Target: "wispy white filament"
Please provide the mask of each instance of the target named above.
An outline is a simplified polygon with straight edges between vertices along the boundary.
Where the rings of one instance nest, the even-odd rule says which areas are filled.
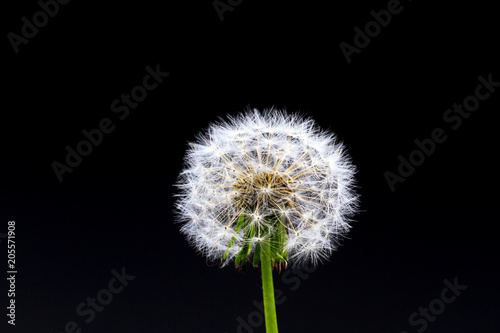
[[[273,225],[266,224],[269,216],[280,216],[286,226],[287,234],[286,248],[289,254],[288,262],[294,264],[315,263],[327,258],[336,248],[341,237],[347,233],[351,215],[357,211],[358,198],[353,189],[355,168],[346,154],[343,146],[333,134],[319,129],[312,119],[276,110],[259,111],[253,110],[211,125],[205,133],[199,135],[195,142],[190,143],[185,159],[185,169],[181,172],[177,186],[179,190],[176,208],[182,225],[181,231],[195,248],[211,260],[220,261],[229,248],[228,263],[241,250],[243,243],[243,230],[235,232],[236,222],[241,214],[245,214],[257,227],[266,226],[268,231]],[[261,241],[269,235],[256,233],[253,242]],[[229,243],[234,236],[236,241],[230,248]]]

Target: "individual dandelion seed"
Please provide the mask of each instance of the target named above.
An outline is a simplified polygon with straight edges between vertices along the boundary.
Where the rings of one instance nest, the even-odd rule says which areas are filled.
[[[262,112],[252,110],[213,124],[191,144],[185,158],[185,167],[179,176],[176,209],[182,226],[181,231],[195,248],[209,259],[224,266],[233,261],[237,268],[244,268],[249,261],[256,267],[261,266],[263,282],[267,332],[277,332],[272,281],[272,266],[281,271],[281,266],[310,264],[314,265],[330,256],[349,229],[352,215],[357,211],[358,197],[354,191],[354,178],[355,168],[344,151],[344,147],[332,133],[319,129],[312,119],[272,109]]]

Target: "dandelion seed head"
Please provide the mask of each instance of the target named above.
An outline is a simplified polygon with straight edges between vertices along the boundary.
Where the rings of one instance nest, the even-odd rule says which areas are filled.
[[[251,243],[259,243],[268,239],[276,225],[270,222],[275,217],[281,221],[287,236],[284,248],[288,254],[288,262],[292,264],[315,264],[328,258],[337,247],[340,240],[349,230],[351,219],[358,207],[358,197],[354,190],[355,184],[354,178],[355,168],[341,143],[333,133],[321,130],[312,119],[273,109],[262,112],[252,110],[213,124],[193,142],[189,144],[185,159],[185,166],[179,176],[176,209],[179,219],[182,224],[181,231],[195,248],[209,259],[215,261],[227,256],[226,263],[233,259],[245,245],[245,233],[252,232]],[[237,231],[238,220],[242,215],[248,218],[249,224]]]

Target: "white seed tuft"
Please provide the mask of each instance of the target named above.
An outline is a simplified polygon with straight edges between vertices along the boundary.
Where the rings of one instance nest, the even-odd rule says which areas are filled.
[[[319,129],[312,119],[272,109],[262,112],[253,110],[211,125],[205,133],[198,136],[196,142],[190,143],[185,159],[185,166],[176,185],[179,190],[176,208],[182,226],[181,231],[195,248],[212,261],[220,261],[228,250],[227,263],[236,256],[244,244],[243,230],[234,231],[240,214],[245,214],[256,227],[255,241],[259,242],[268,236],[259,232],[261,225],[265,231],[273,227],[265,222],[268,216],[280,216],[285,223],[287,232],[286,250],[291,264],[316,264],[329,256],[337,247],[340,239],[348,232],[352,215],[357,211],[358,197],[354,191],[354,180],[355,168],[342,145],[333,134]],[[234,236],[234,245],[229,245]]]

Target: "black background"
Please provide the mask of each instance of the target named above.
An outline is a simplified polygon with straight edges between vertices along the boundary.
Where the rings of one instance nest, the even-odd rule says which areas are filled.
[[[187,141],[218,117],[243,111],[248,107],[263,109],[273,106],[313,116],[319,126],[334,131],[347,146],[358,171],[362,210],[340,249],[296,288],[275,274],[275,287],[282,291],[287,300],[277,308],[280,332],[418,332],[407,320],[411,314],[440,296],[446,278],[469,287],[426,328],[426,332],[497,332],[499,327],[498,208],[497,144],[499,92],[493,93],[456,131],[443,121],[443,112],[474,92],[479,74],[500,82],[497,11],[492,4],[451,3],[438,5],[431,1],[402,2],[403,10],[348,64],[338,45],[342,42],[353,44],[354,26],[362,27],[372,19],[369,11],[385,9],[388,1],[337,3],[245,0],[220,20],[211,1],[167,3],[149,1],[108,3],[73,1],[61,7],[58,14],[15,54],[6,36],[10,32],[20,33],[23,15],[30,18],[40,9],[36,1],[3,4],[4,58],[1,125],[0,192],[0,232],[6,233],[8,220],[16,220],[17,269],[16,328],[6,324],[7,286],[3,277],[0,301],[3,332],[63,332],[67,321],[75,321],[84,332],[237,332],[238,316],[246,319],[262,296],[259,273],[251,269],[245,276],[231,269],[208,265],[181,236],[173,219],[173,185],[181,168]],[[116,128],[60,184],[51,166],[52,161],[64,162],[66,144],[74,147],[83,138],[81,130],[95,128],[102,118],[111,118]],[[407,157],[416,147],[413,140],[428,138],[436,126],[445,129],[448,139],[392,193],[383,175],[385,171],[397,172],[399,154]],[[171,74],[123,121],[109,109],[112,101],[142,82],[146,66],[157,66]],[[108,285],[112,269],[122,270],[136,277],[89,325],[74,311],[78,305]],[[2,276],[6,276],[6,240],[1,245]],[[263,324],[253,332],[265,332]]]

